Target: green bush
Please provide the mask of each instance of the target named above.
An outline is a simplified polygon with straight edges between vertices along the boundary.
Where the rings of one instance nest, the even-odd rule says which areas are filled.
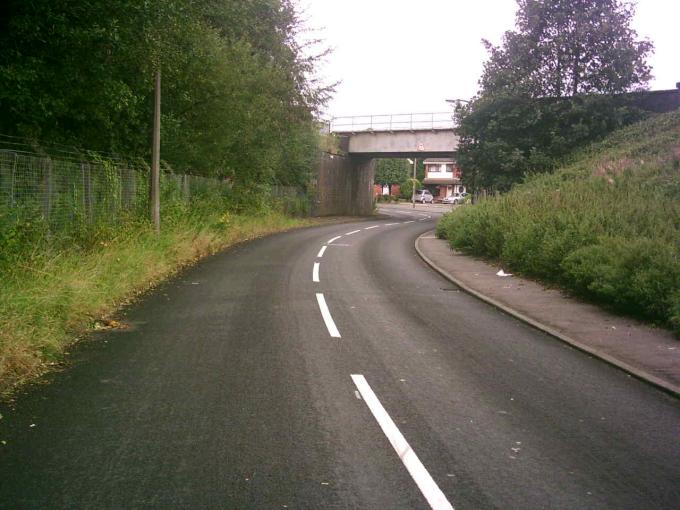
[[[405,180],[400,184],[400,197],[404,199],[411,199],[413,194],[413,188],[414,178],[409,178]],[[419,180],[415,179],[415,188],[418,189],[422,186]]]
[[[604,237],[595,244],[577,249],[563,259],[562,266],[566,280],[570,282],[573,289],[584,295],[590,295],[603,302],[609,303],[617,309],[628,314],[645,316],[658,321],[670,320],[680,284],[680,260],[677,249],[653,239],[627,239],[620,237]]]
[[[678,143],[680,136],[680,111],[658,116],[620,131],[574,158],[573,163],[553,173],[530,176],[506,194],[485,199],[471,207],[458,208],[442,217],[437,227],[437,235],[448,240],[452,247],[468,253],[497,260],[512,271],[558,285],[623,312],[671,325],[680,335],[680,190]]]

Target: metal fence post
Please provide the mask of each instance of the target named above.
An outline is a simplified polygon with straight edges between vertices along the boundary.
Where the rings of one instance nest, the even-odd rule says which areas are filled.
[[[189,202],[191,197],[190,190],[190,175],[186,174],[185,173],[182,177],[181,187],[182,195],[185,201]]]
[[[89,163],[81,163],[82,186],[83,196],[83,204],[84,214],[88,223],[91,223],[93,219],[92,200],[92,193],[91,172]]]
[[[13,160],[10,164],[9,158],[0,157],[0,201],[4,206],[5,202],[9,207],[14,207],[14,184],[17,161],[17,155],[15,151],[13,154]]]
[[[11,173],[9,195],[10,199],[9,202],[11,207],[15,207],[15,193],[16,177],[16,173],[18,161],[18,155],[15,151],[14,156],[14,160]]]
[[[43,181],[43,216],[49,224],[52,206],[52,193],[53,189],[52,174],[52,166],[50,158],[43,158],[41,162]]]

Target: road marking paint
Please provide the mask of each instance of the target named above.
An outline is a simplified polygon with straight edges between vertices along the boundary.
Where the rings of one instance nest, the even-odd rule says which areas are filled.
[[[320,263],[316,262],[315,261],[313,268],[313,273],[312,278],[313,276],[313,282],[320,282],[319,277],[319,273]]]
[[[349,232],[344,235],[350,235],[360,232],[360,230],[355,230],[350,232]]]
[[[418,221],[425,221],[429,218],[422,218]]]
[[[390,223],[384,225],[386,226],[391,226],[399,224],[399,222],[395,223]]]
[[[415,211],[404,211],[390,210],[379,208],[382,210],[386,211],[387,214],[393,213],[399,215],[406,215],[410,216],[414,214]],[[416,212],[416,214],[420,214],[418,213]]]
[[[381,225],[376,225],[372,226],[364,228],[364,230],[368,230],[376,228],[377,228]]]
[[[331,337],[340,338],[341,336],[332,318],[324,297],[323,293],[316,293],[318,303],[323,319]]]
[[[323,256],[327,247],[325,244],[320,250],[317,255],[317,259],[318,258],[324,257]]]
[[[412,220],[408,221],[402,222],[406,224],[415,222],[415,220]]]
[[[355,390],[355,395],[358,400],[362,400],[361,396],[358,390]]]
[[[342,235],[338,236],[337,236],[331,239],[326,243],[329,244],[330,244],[336,240],[342,237]]]
[[[415,482],[433,510],[453,510],[453,507],[426,469],[408,443],[382,405],[377,397],[368,384],[363,375],[353,373],[351,377],[374,417]]]

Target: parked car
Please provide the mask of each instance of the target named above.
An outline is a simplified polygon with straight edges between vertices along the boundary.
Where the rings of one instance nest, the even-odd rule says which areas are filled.
[[[450,196],[446,197],[442,200],[442,203],[447,204],[453,204],[455,205],[464,203],[465,200],[468,194],[469,193],[462,192],[464,193],[454,193]]]
[[[420,189],[422,190],[417,190],[415,196],[415,200],[416,202],[425,203],[432,203],[434,199],[433,196],[429,190],[425,189]]]

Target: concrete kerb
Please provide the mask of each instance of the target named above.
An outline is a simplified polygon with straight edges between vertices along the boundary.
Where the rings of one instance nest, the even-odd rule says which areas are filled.
[[[418,254],[430,267],[464,291],[508,314],[549,335],[554,337],[579,350],[595,357],[621,370],[670,394],[676,398],[680,398],[680,387],[659,378],[583,343],[540,322],[510,307],[471,288],[438,265],[423,252],[419,245],[422,238],[434,235],[434,230],[424,233],[415,240],[415,248]]]

